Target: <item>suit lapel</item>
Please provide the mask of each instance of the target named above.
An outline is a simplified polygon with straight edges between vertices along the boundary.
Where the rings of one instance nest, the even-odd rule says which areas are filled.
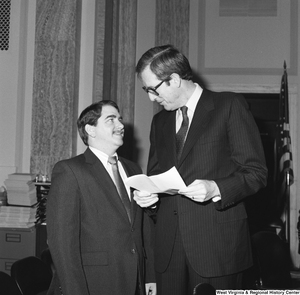
[[[164,123],[162,127],[163,133],[163,139],[161,142],[161,146],[160,148],[163,152],[163,150],[167,151],[167,156],[169,160],[170,163],[174,163],[174,159],[176,162],[176,142],[175,138],[176,128],[176,111],[171,111],[173,112],[166,112],[165,120]]]
[[[135,201],[133,201],[133,189],[130,189],[131,207],[131,218],[132,224],[134,224],[134,220],[136,215],[137,205]],[[119,157],[119,161],[121,162],[124,169],[127,175],[127,176],[131,176],[137,173],[131,169],[131,167],[125,163],[121,157]]]
[[[179,163],[179,167],[187,156],[197,141],[199,140],[200,136],[204,131],[208,125],[210,121],[211,117],[210,113],[214,108],[213,100],[209,98],[209,92],[204,89],[202,95],[197,104],[191,125],[189,130],[183,150]]]
[[[90,149],[87,149],[84,154],[86,159],[86,162],[89,166],[91,173],[95,178],[99,186],[99,191],[102,190],[107,197],[108,201],[112,203],[113,206],[117,207],[120,212],[120,214],[124,216],[129,223],[129,220],[126,211],[118,193],[115,185],[109,174],[106,170],[102,163],[93,153]]]

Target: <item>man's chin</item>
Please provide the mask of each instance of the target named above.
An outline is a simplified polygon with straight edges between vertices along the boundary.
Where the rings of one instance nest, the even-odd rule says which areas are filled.
[[[124,143],[123,139],[119,139],[121,140],[118,140],[117,144],[119,147],[123,145]]]
[[[172,111],[172,108],[168,105],[163,105],[164,109],[167,111]]]

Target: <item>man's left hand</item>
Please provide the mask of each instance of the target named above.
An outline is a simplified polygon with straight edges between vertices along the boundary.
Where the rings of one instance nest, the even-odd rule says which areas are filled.
[[[181,190],[180,189],[178,193],[183,195],[187,197],[196,202],[204,202],[216,197],[220,196],[219,190],[215,182],[211,180],[202,180],[196,179],[195,181],[190,184],[187,188]]]

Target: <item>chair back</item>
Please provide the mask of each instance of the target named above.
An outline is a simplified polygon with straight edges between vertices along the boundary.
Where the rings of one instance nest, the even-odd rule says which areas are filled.
[[[11,295],[22,295],[22,294],[14,279],[8,274],[2,271],[0,271],[0,294]]]
[[[36,295],[44,291],[47,291],[50,285],[52,278],[52,273],[48,266],[39,258],[34,256],[31,256],[24,258],[14,262],[11,268],[11,277],[15,279],[23,295]]]
[[[279,236],[272,232],[265,231],[261,231],[253,235],[252,239],[254,259],[258,273],[259,277],[259,282],[260,286],[264,289],[287,289],[291,287],[292,283],[292,279],[290,274],[291,264],[290,256],[288,246]]]
[[[207,283],[200,283],[196,285],[193,291],[193,295],[214,295],[216,294],[216,290],[215,289],[211,284]]]
[[[49,248],[47,248],[43,250],[41,254],[41,259],[51,270],[53,274],[54,271],[54,267],[52,258]]]

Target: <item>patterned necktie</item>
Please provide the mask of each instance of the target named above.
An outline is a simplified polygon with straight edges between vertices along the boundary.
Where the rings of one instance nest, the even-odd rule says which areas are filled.
[[[126,210],[129,219],[131,222],[131,207],[130,200],[128,195],[123,181],[120,175],[117,163],[117,158],[114,156],[110,156],[108,160],[109,163],[111,164],[112,168],[113,175],[118,192],[122,202]]]
[[[176,147],[177,159],[179,160],[181,156],[182,151],[184,146],[185,139],[187,132],[189,124],[189,119],[187,113],[188,108],[185,106],[184,106],[180,108],[182,112],[183,121],[179,130],[176,134]]]

